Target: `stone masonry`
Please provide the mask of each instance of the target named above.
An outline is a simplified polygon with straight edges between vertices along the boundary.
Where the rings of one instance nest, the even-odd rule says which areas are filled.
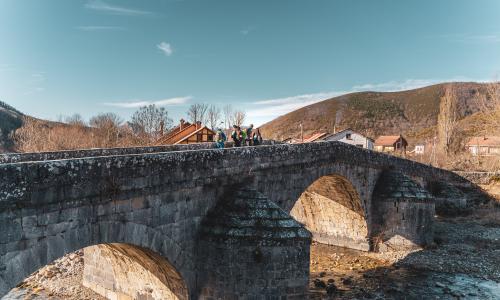
[[[199,299],[264,299],[305,299],[308,287],[311,234],[301,224],[294,220],[291,216],[261,194],[254,190],[242,189],[230,194],[228,198],[220,202],[203,223],[200,235],[200,264],[206,268],[198,285],[201,290]]]
[[[370,237],[375,214],[381,214],[374,189],[383,170],[392,169],[408,176],[463,185],[469,183],[456,174],[411,161],[335,142],[324,142],[293,145],[278,144],[253,147],[218,149],[185,149],[151,148],[111,149],[103,149],[57,153],[3,155],[0,170],[0,294],[3,295],[34,271],[67,253],[90,246],[102,244],[127,244],[151,251],[164,258],[180,276],[185,283],[189,299],[197,299],[200,288],[197,283],[205,267],[198,259],[199,234],[203,220],[225,195],[236,186],[251,187],[264,195],[286,212],[290,212],[297,201],[310,185],[323,176],[338,175],[347,180],[358,195]]]
[[[374,247],[380,250],[389,248],[394,249],[408,248],[409,249],[419,246],[430,245],[433,241],[433,220],[435,213],[435,205],[432,196],[425,190],[406,176],[398,172],[392,171],[384,171],[380,177],[375,188],[373,201],[374,212],[373,210],[374,219],[372,241]]]
[[[108,299],[125,300],[130,300],[134,299],[143,300],[184,300],[188,299],[188,293],[186,285],[181,277],[168,261],[152,251],[138,247],[126,244],[106,244],[102,245],[92,246],[84,248],[84,264],[83,285],[102,295]]]

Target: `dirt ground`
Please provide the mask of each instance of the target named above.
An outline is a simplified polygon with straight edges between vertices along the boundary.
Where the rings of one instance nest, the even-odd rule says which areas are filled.
[[[435,225],[435,246],[409,253],[404,252],[379,254],[359,251],[332,246],[314,244],[311,249],[311,271],[310,290],[312,299],[500,299],[500,207],[490,204],[475,211],[467,216],[438,219]]]
[[[40,300],[44,299],[65,300],[106,300],[96,293],[82,285],[83,268],[84,264],[83,255],[83,251],[80,250],[69,254],[57,260],[34,273],[23,281],[18,287],[10,291],[10,293],[2,298],[2,300]]]

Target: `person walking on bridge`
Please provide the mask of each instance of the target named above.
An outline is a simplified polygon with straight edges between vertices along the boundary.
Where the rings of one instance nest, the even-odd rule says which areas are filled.
[[[262,144],[263,139],[261,135],[260,130],[258,127],[253,134],[252,138],[254,147]]]
[[[243,137],[240,126],[234,125],[233,126],[233,131],[231,135],[232,140],[233,140],[235,148],[236,147],[240,147],[241,145],[242,139],[243,141]]]
[[[218,127],[216,134],[216,148],[221,149],[223,149],[226,141],[227,139],[225,134],[220,127],[219,129]]]
[[[245,134],[246,132],[246,137],[245,141],[248,147],[253,145],[253,124],[249,124],[251,125],[246,129]]]

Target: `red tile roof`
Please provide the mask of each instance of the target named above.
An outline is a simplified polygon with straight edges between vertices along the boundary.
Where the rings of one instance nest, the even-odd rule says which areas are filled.
[[[182,129],[178,126],[156,141],[157,146],[158,145],[162,145],[175,144],[180,140],[189,135],[193,132],[199,129],[202,126],[199,124],[194,124],[186,123],[190,125],[183,124]]]
[[[306,137],[304,137],[304,142],[313,142],[327,135],[327,133],[325,132],[322,132],[318,133],[314,133],[310,136]]]
[[[466,145],[469,146],[495,146],[500,147],[500,137],[498,136],[484,136],[480,137],[472,137]]]
[[[375,145],[382,146],[391,146],[398,141],[398,140],[401,136],[397,135],[399,136],[379,136],[375,141]]]

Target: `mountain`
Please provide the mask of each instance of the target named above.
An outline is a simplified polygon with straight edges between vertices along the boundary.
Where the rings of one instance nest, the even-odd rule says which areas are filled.
[[[456,112],[459,120],[473,115],[479,111],[479,106],[476,99],[480,96],[486,94],[486,84],[462,82],[458,83],[446,83],[434,85],[412,90],[396,92],[361,92],[348,94],[322,101],[299,109],[279,117],[261,126],[261,131],[264,137],[280,140],[291,137],[300,138],[300,123],[303,125],[304,135],[317,131],[333,132],[336,118],[337,120],[336,131],[347,128],[351,128],[372,138],[382,135],[392,135],[403,134],[408,138],[410,143],[432,137],[436,134],[438,119],[441,110],[440,105],[447,87],[451,87],[457,99],[457,107]]]
[[[0,101],[0,153],[9,151],[13,151],[14,143],[10,135],[17,129],[22,126],[25,115],[13,107],[4,102]]]

